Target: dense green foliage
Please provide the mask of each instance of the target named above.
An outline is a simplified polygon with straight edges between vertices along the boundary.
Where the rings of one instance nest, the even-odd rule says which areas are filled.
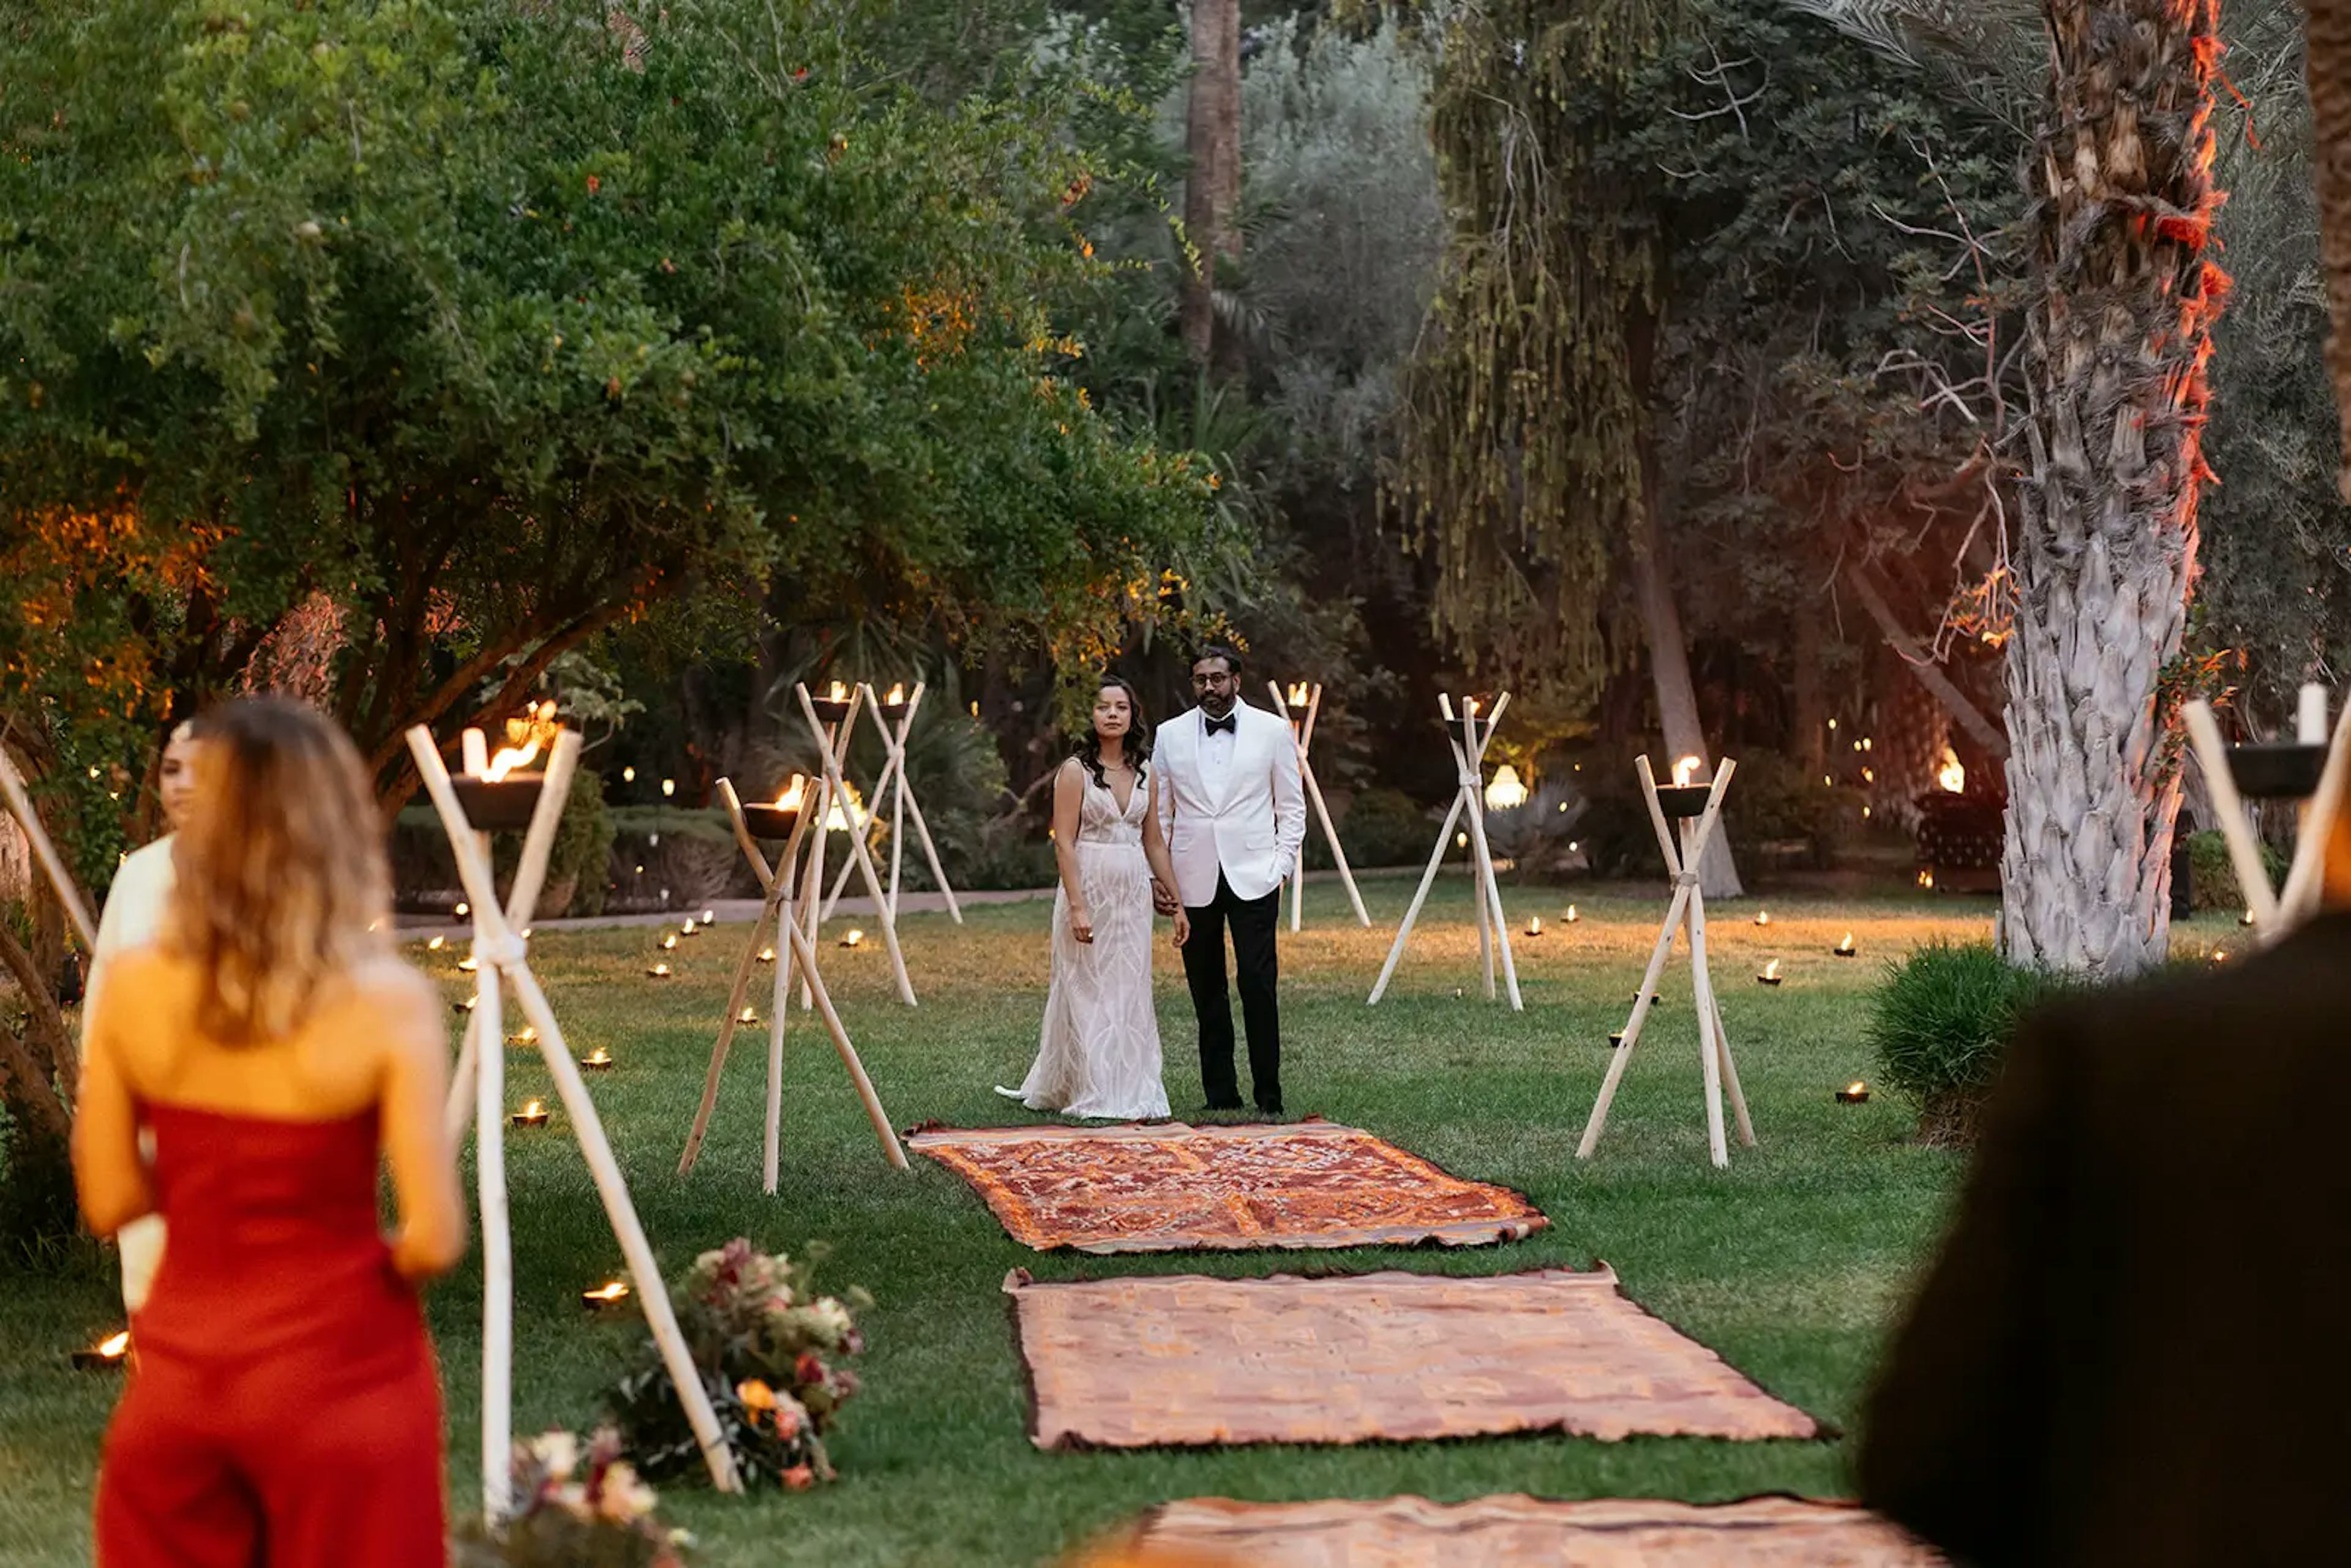
[[[1883,1085],[1916,1102],[1929,1133],[1965,1135],[1975,1103],[1990,1089],[2018,1021],[2030,1008],[2052,995],[2064,983],[2058,977],[2011,965],[1990,943],[1926,946],[1888,967],[1885,983],[1871,1001],[1865,1033]]]

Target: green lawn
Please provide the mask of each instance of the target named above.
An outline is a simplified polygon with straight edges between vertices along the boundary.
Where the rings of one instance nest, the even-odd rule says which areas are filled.
[[[1655,932],[1654,895],[1581,893],[1582,922],[1560,925],[1564,895],[1511,889],[1512,921],[1541,914],[1547,934],[1517,945],[1526,1012],[1479,998],[1466,883],[1440,889],[1386,999],[1364,1005],[1411,883],[1367,883],[1375,927],[1356,929],[1335,886],[1310,888],[1308,929],[1284,944],[1285,1088],[1291,1110],[1368,1127],[1454,1171],[1528,1192],[1553,1227],[1519,1245],[1453,1251],[1092,1258],[1033,1255],[1007,1239],[973,1193],[929,1161],[890,1172],[820,1030],[798,1013],[789,1040],[783,1190],[773,1201],[758,1193],[760,1050],[737,1048],[703,1164],[687,1181],[674,1176],[741,928],[680,944],[672,983],[643,979],[653,933],[542,935],[536,961],[577,1052],[610,1048],[620,1068],[590,1082],[653,1244],[672,1269],[737,1232],[786,1250],[820,1237],[835,1249],[823,1279],[872,1290],[865,1392],[832,1446],[843,1479],[820,1493],[733,1500],[673,1489],[664,1511],[696,1533],[701,1564],[1034,1564],[1155,1501],[1202,1494],[1271,1500],[1413,1491],[1451,1500],[1498,1490],[1721,1499],[1767,1490],[1837,1493],[1846,1464],[1839,1445],[1531,1437],[1438,1444],[1132,1454],[1039,1454],[1024,1437],[1022,1385],[999,1284],[1016,1265],[1050,1281],[1156,1270],[1230,1274],[1392,1267],[1476,1273],[1608,1260],[1632,1294],[1786,1398],[1839,1425],[1851,1419],[1890,1309],[1930,1236],[1957,1168],[1950,1157],[1911,1145],[1907,1108],[1882,1095],[1857,1108],[1833,1104],[1832,1089],[1869,1071],[1859,1040],[1865,996],[1886,961],[1920,941],[1988,932],[1988,902],[1771,902],[1771,925],[1752,925],[1753,902],[1720,910],[1710,936],[1722,1005],[1761,1144],[1719,1174],[1707,1165],[1687,967],[1674,967],[1595,1160],[1579,1166],[1573,1151]],[[831,954],[829,980],[894,1122],[993,1124],[1028,1115],[989,1088],[1018,1082],[1032,1051],[1047,976],[1043,903],[980,908],[960,930],[941,915],[909,916],[903,933],[922,1006],[894,1002],[881,946]],[[116,1380],[67,1369],[65,1353],[116,1327],[111,1278],[11,1281],[0,1359],[0,1564],[87,1563],[87,1501]],[[508,1143],[517,1284],[517,1431],[594,1422],[597,1394],[629,1352],[630,1328],[584,1320],[575,1296],[619,1263],[583,1166],[559,1123]],[[470,1266],[433,1291],[430,1312],[445,1363],[455,1505],[474,1505],[478,1274]],[[1178,1117],[1199,1107],[1189,1015],[1173,952],[1163,952],[1159,981],[1171,1099]],[[536,1057],[511,1053],[515,1098],[548,1090]],[[1786,986],[1766,990],[1750,978],[1766,957],[1782,957]],[[1829,956],[1845,928],[1857,932],[1858,959]],[[430,956],[455,997],[455,953]]]

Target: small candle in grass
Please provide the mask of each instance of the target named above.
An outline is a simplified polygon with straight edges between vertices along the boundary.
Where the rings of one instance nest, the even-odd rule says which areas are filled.
[[[852,928],[841,939],[839,946],[848,948],[855,948],[863,946],[864,935],[861,929]]]
[[[2247,910],[2241,916],[2240,925],[2246,927],[2252,927],[2257,922],[2252,910]]]
[[[1753,923],[1759,926],[1769,926],[1771,923],[1770,915],[1768,910],[1759,910]]]
[[[478,972],[479,967],[478,960],[469,956],[459,961],[456,967],[460,972],[470,974]]]
[[[535,1027],[527,1025],[510,1038],[510,1043],[522,1046],[535,1045],[538,1039]]]
[[[93,1347],[73,1353],[72,1361],[77,1367],[88,1370],[107,1370],[121,1366],[127,1362],[131,1342],[130,1333],[126,1330],[106,1338]]]
[[[1833,951],[1836,956],[1848,957],[1855,956],[1857,951],[1854,934],[1849,930],[1842,937]]]
[[[737,1023],[747,1025],[755,1024],[758,1020],[755,1009],[746,1005],[741,1010],[737,1017]]]
[[[1838,1103],[1854,1104],[1865,1103],[1869,1099],[1869,1092],[1864,1081],[1855,1080],[1835,1092],[1835,1099]]]
[[[702,934],[702,927],[694,918],[689,917],[682,924],[681,934],[686,936],[695,936]]]
[[[1567,906],[1563,918],[1566,923],[1571,924],[1578,923],[1580,919],[1580,915],[1576,905],[1572,904]]]
[[[469,1014],[475,1010],[478,1001],[478,995],[470,994],[453,1003],[453,1010],[464,1014]]]
[[[519,1127],[535,1127],[546,1124],[550,1114],[541,1100],[534,1098],[526,1102],[522,1107],[510,1115],[510,1124]]]
[[[666,935],[661,944],[663,950],[674,950],[678,945],[679,938],[676,933]]]
[[[705,927],[715,924],[715,910],[706,907],[702,913],[700,918],[701,924]]]
[[[443,950],[445,946],[445,938],[440,936],[435,936],[428,939],[426,946],[427,951],[437,952]]]
[[[583,1307],[591,1312],[602,1312],[611,1310],[631,1298],[632,1289],[626,1282],[615,1280],[599,1287],[582,1291],[580,1297]]]
[[[764,964],[771,964],[775,962],[777,956],[776,949],[771,946],[762,947],[758,956],[758,962]]]
[[[656,963],[647,970],[648,977],[664,980],[672,976],[671,967],[665,963]]]
[[[1542,924],[1539,916],[1531,916],[1527,926],[1525,935],[1530,937],[1540,937],[1543,933]]]
[[[1778,987],[1782,983],[1782,977],[1779,972],[1781,961],[1775,958],[1767,962],[1765,968],[1757,977],[1758,982],[1766,986]]]
[[[614,1060],[605,1048],[599,1047],[580,1061],[580,1065],[588,1071],[610,1071],[614,1064]]]

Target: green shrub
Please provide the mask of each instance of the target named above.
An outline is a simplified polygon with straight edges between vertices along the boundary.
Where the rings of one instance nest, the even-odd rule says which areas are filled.
[[[1357,869],[1415,864],[1423,862],[1432,847],[1435,824],[1426,811],[1402,791],[1385,787],[1356,791],[1342,813],[1335,813],[1337,829],[1351,866]],[[1305,859],[1310,870],[1332,869],[1335,864],[1319,822],[1314,820],[1310,802]]]
[[[1971,1136],[1975,1113],[1995,1079],[2002,1054],[2023,1012],[2069,984],[2058,976],[2011,966],[1989,945],[1937,945],[1921,947],[1889,967],[1886,982],[1875,998],[1865,1037],[1876,1055],[1880,1083],[1919,1104],[1922,1135],[1934,1142],[1965,1142]]]
[[[2199,910],[2242,911],[2247,905],[2222,832],[2206,830],[2187,835],[2191,877],[2192,907]],[[2287,867],[2284,855],[2264,841],[2260,844],[2264,868],[2273,888],[2283,880]]]
[[[1723,823],[1733,851],[1742,864],[1761,864],[1764,844],[1799,841],[1807,845],[1804,861],[1814,866],[1827,866],[1859,822],[1859,799],[1850,790],[1825,787],[1798,761],[1771,752],[1754,752],[1740,758],[1725,806]]]

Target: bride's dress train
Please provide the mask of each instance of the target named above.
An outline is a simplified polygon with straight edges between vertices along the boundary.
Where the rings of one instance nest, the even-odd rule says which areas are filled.
[[[1123,810],[1112,790],[1085,773],[1076,851],[1081,883],[1094,923],[1094,941],[1081,945],[1071,933],[1067,888],[1057,888],[1052,924],[1052,976],[1036,1061],[1019,1089],[997,1089],[1033,1109],[1079,1117],[1133,1120],[1165,1117],[1170,1111],[1162,1079],[1162,1054],[1152,990],[1153,902],[1141,831],[1150,795],[1147,780],[1138,779]]]

